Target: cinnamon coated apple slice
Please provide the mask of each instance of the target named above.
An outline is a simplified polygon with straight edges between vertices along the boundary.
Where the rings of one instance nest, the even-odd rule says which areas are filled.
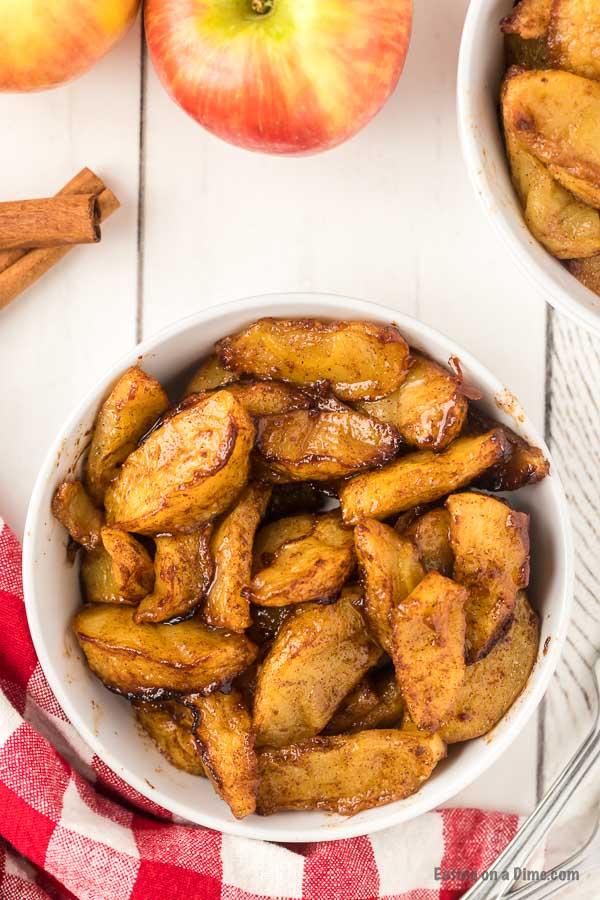
[[[420,560],[426,572],[434,570],[447,577],[452,575],[454,558],[450,541],[450,515],[446,509],[439,507],[431,510],[418,517],[407,527],[400,531],[402,535],[410,540],[416,548]],[[398,522],[395,527],[398,528]]]
[[[506,631],[513,616],[518,591],[527,587],[529,578],[529,515],[514,510],[504,502],[489,496],[473,493],[461,493],[449,497],[445,504],[451,516],[450,539],[454,555],[454,579],[469,589],[469,597],[466,607],[467,626],[466,643],[468,662],[475,662],[485,656]]]
[[[509,710],[527,683],[530,674],[538,654],[540,625],[538,616],[529,603],[525,592],[521,591],[517,597],[513,620],[506,634],[483,659],[467,667],[452,713],[440,730],[440,736],[448,743],[471,740],[489,732]]]
[[[135,624],[133,608],[102,603],[85,606],[74,618],[73,629],[91,669],[110,689],[127,696],[149,699],[160,699],[167,695],[209,691],[227,683],[253,662],[257,655],[257,648],[243,636],[213,631],[194,618],[174,625],[158,624]]]
[[[187,616],[196,608],[204,596],[213,578],[214,566],[210,548],[210,538],[212,527],[209,523],[191,534],[162,535],[155,538],[156,550],[154,564],[155,583],[153,591],[143,598],[134,615],[135,623],[160,623]]]
[[[502,88],[502,104],[505,127],[521,146],[547,167],[551,176],[582,201],[592,206],[600,207],[600,83],[565,71],[551,70],[522,71],[510,69]]]
[[[251,626],[250,604],[246,590],[251,582],[252,554],[254,535],[270,499],[270,486],[254,482],[245,488],[234,508],[217,523],[210,544],[210,551],[215,564],[214,577],[210,585],[202,611],[204,621],[213,626],[241,632]]]
[[[306,604],[291,612],[283,622],[258,674],[253,717],[258,746],[280,747],[316,734],[324,728],[343,699],[377,661],[381,654],[368,633],[361,613],[354,605],[355,591],[345,590],[337,602],[328,605]]]
[[[224,389],[208,397],[193,402],[168,417],[125,461],[116,480],[112,482],[106,494],[105,503],[109,522],[121,529],[146,534],[154,534],[192,531],[229,507],[248,479],[249,457],[254,438],[254,427],[251,419],[236,398]]]
[[[383,465],[397,454],[401,439],[394,427],[352,410],[342,408],[334,411],[300,410],[281,415],[266,416],[258,421],[256,448],[266,476],[272,471],[276,480],[330,481]]]
[[[550,47],[550,56],[553,67],[567,70],[590,79],[600,79],[600,8],[596,0],[552,0],[548,39]]]
[[[224,369],[216,355],[210,355],[200,366],[194,373],[187,386],[185,393],[188,395],[210,391],[226,385],[236,380],[236,375],[232,372]]]
[[[408,454],[388,464],[381,469],[356,476],[343,484],[339,492],[344,522],[348,525],[354,525],[363,517],[384,519],[425,503],[431,503],[468,484],[490,467],[505,457],[509,451],[508,442],[500,429],[493,429],[483,435],[459,437],[445,452],[418,451]]]
[[[257,811],[264,816],[282,810],[318,809],[349,815],[405,798],[416,792],[446,753],[446,745],[439,736],[393,729],[365,730],[353,735],[321,736],[302,741],[278,750],[266,750],[259,754],[260,785],[258,795]]]
[[[352,531],[344,527],[338,510],[319,515],[291,517],[265,527],[257,536],[255,551],[255,571],[246,593],[253,603],[264,606],[281,606],[331,598],[339,592],[355,567],[354,541]]]
[[[138,722],[151,738],[158,748],[174,767],[192,775],[204,776],[205,772],[199,745],[193,732],[195,718],[191,709],[175,701],[152,702],[135,699],[132,703]]]
[[[66,528],[72,540],[81,545],[90,552],[101,545],[101,530],[105,523],[104,512],[96,506],[87,493],[81,481],[64,481],[56,490],[53,496],[51,507],[53,516]]]
[[[310,394],[288,383],[273,381],[244,380],[225,384],[222,388],[234,395],[251,417],[259,417],[283,414],[298,409],[307,409],[316,402]],[[208,392],[204,392],[200,396],[206,396]]]
[[[285,319],[263,318],[235,335],[223,339],[217,343],[216,348],[220,363],[229,370],[263,379],[277,379],[298,384],[306,384],[328,381],[337,397],[347,401],[363,399],[375,400],[390,393],[402,383],[408,369],[409,355],[408,345],[396,327],[368,322],[344,321],[325,322],[312,319]]]
[[[431,571],[408,596],[391,611],[392,641],[392,657],[398,681],[411,719],[419,730],[435,732],[452,710],[465,675],[465,605],[468,594],[466,589],[436,572]]]
[[[559,259],[569,259],[575,257],[592,257],[600,252],[600,212],[577,199],[569,190],[557,182],[546,166],[541,162],[518,141],[508,128],[505,117],[505,131],[506,145],[513,183],[522,206],[526,224],[533,235],[547,250]]]
[[[503,18],[501,22],[501,29],[506,34],[516,34],[525,39],[532,39],[544,37],[548,30],[550,23],[551,11],[553,0],[519,0],[512,9],[510,14]]]
[[[364,588],[364,609],[370,629],[383,649],[391,655],[392,645],[391,614],[393,609],[409,595],[425,575],[416,550],[410,541],[400,536],[389,526],[372,519],[364,519],[358,523],[354,531],[355,546]]]
[[[257,760],[254,751],[254,737],[251,718],[240,693],[235,687],[224,694],[217,690],[204,697],[197,696],[184,698],[184,702],[189,705],[195,716],[194,732],[206,774],[218,795],[227,803],[236,818],[243,818],[255,811],[259,776]]]
[[[425,449],[443,450],[456,438],[463,428],[468,409],[468,402],[458,378],[435,362],[420,354],[413,353],[413,361],[404,382],[397,390],[381,400],[370,402],[366,401],[358,403],[357,407],[366,415],[394,426],[407,444]]]
[[[101,535],[104,548],[110,557],[112,565],[112,573],[116,589],[120,597],[125,601],[135,603],[141,600],[152,591],[154,584],[154,567],[152,559],[143,544],[132,535],[118,529],[107,527],[103,527]]]
[[[109,484],[118,473],[119,467],[136,447],[138,442],[162,414],[168,409],[169,403],[167,395],[160,383],[135,366],[128,369],[120,378],[98,412],[85,467],[85,483],[88,491],[97,503],[102,503]]]
[[[393,668],[388,668],[368,674],[345,699],[324,730],[325,734],[348,734],[375,728],[387,728],[399,725],[403,716],[404,704],[401,692]]]

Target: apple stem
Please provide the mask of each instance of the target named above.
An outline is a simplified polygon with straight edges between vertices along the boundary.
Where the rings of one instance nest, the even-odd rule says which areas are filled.
[[[273,0],[251,0],[251,7],[254,13],[258,15],[264,15],[268,13],[272,10],[273,4]]]

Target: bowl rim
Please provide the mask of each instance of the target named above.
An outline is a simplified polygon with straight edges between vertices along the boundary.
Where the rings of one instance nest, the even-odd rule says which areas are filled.
[[[323,303],[323,318],[334,318],[336,305],[352,306],[359,318],[375,318],[397,323],[402,332],[403,324],[420,332],[423,343],[443,344],[451,355],[457,356],[470,372],[480,372],[494,397],[504,395],[506,388],[486,367],[454,341],[417,319],[385,305],[337,294],[288,292],[264,294],[226,302],[218,302],[165,326],[123,354],[76,404],[51,444],[38,473],[27,512],[23,545],[22,573],[27,620],[38,659],[51,690],[77,733],[101,760],[127,783],[145,797],[188,822],[211,828],[226,834],[260,840],[309,843],[357,837],[380,831],[436,809],[469,785],[495,762],[517,737],[539,706],[556,668],[566,637],[573,597],[574,573],[574,552],[570,517],[563,485],[546,444],[526,415],[514,426],[539,446],[550,461],[559,516],[556,526],[564,568],[564,589],[560,610],[547,654],[538,657],[534,671],[542,674],[529,683],[527,693],[511,707],[509,724],[502,733],[486,744],[486,749],[461,777],[457,772],[449,785],[432,802],[418,793],[409,798],[410,805],[379,807],[390,811],[375,822],[369,822],[368,809],[360,819],[349,817],[329,831],[321,825],[311,827],[281,827],[275,836],[273,828],[237,820],[226,821],[173,800],[158,787],[150,787],[142,776],[123,767],[95,733],[82,722],[69,694],[68,686],[62,682],[46,649],[43,634],[43,605],[35,602],[34,551],[36,531],[43,528],[47,511],[42,508],[44,490],[56,470],[56,460],[68,436],[75,432],[88,405],[101,399],[118,376],[138,359],[151,354],[166,341],[224,313],[247,312],[257,319],[263,306],[288,308],[292,302],[301,310],[306,301]]]
[[[474,126],[473,91],[472,67],[478,45],[476,39],[480,18],[494,0],[470,0],[464,24],[460,45],[457,72],[456,100],[459,140],[463,158],[471,186],[488,220],[507,246],[519,268],[550,304],[587,330],[596,334],[600,333],[600,299],[569,273],[573,286],[570,292],[560,285],[556,277],[545,270],[541,263],[533,258],[530,246],[515,227],[502,204],[496,202],[485,162],[485,150]],[[538,246],[551,260],[555,259],[533,236],[522,219],[521,227],[525,235]]]

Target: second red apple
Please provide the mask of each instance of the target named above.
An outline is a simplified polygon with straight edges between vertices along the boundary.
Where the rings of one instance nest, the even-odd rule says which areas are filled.
[[[211,132],[232,143],[252,150],[282,154],[299,154],[325,150],[343,142],[364,127],[390,96],[402,71],[410,36],[413,0],[145,0],[145,26],[149,50],[160,79],[171,96],[186,112]]]

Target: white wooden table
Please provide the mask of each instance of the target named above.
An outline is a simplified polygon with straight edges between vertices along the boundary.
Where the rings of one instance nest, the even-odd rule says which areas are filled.
[[[526,812],[582,735],[589,717],[589,663],[600,648],[599,548],[600,343],[545,307],[483,219],[464,172],[456,134],[454,91],[458,46],[467,0],[417,0],[413,38],[406,69],[394,97],[365,131],[341,148],[307,159],[280,159],[249,154],[216,140],[184,115],[165,94],[142,50],[139,21],[118,49],[74,85],[38,95],[1,95],[0,194],[4,200],[47,195],[86,164],[98,172],[122,199],[123,208],[104,228],[102,245],[78,249],[0,315],[0,419],[1,425],[0,512],[21,535],[29,494],[47,446],[73,404],[127,348],[165,324],[214,302],[272,291],[329,291],[382,302],[423,319],[474,353],[505,381],[549,438],[571,497],[577,548],[577,592],[574,619],[564,659],[541,714],[497,764],[453,803]],[[598,897],[600,878],[567,890],[563,896]],[[599,805],[598,791],[591,785],[577,812]],[[582,832],[569,829],[569,840],[576,843]]]

